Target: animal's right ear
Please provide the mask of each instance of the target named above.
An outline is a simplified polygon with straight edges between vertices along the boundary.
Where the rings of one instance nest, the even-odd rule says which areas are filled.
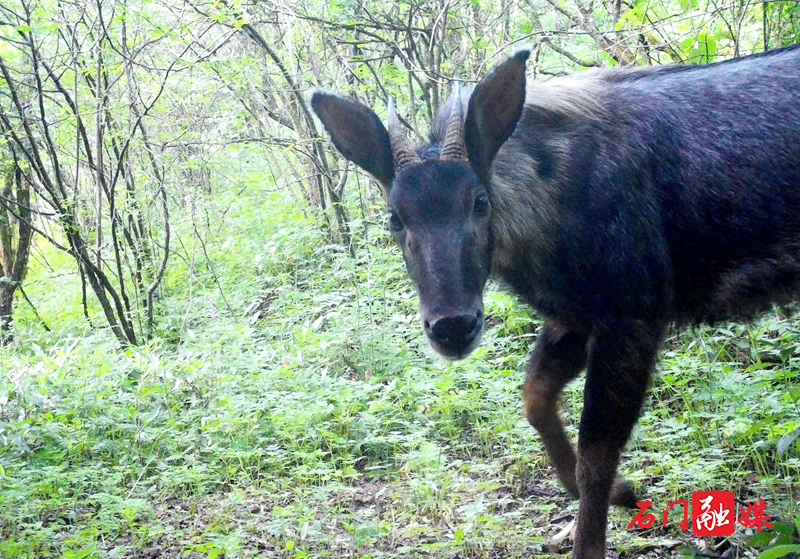
[[[465,143],[471,165],[481,179],[487,182],[492,162],[500,148],[514,131],[523,111],[526,92],[526,80],[525,76],[526,62],[530,54],[530,50],[521,50],[498,65],[476,85],[471,95],[465,123]]]
[[[311,106],[330,135],[334,144],[343,156],[371,174],[381,185],[385,196],[387,195],[394,176],[394,164],[389,134],[377,115],[372,110],[353,100],[334,94],[318,90],[311,96]]]

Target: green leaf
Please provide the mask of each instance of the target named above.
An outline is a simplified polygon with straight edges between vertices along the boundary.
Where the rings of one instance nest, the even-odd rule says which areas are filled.
[[[62,559],[85,559],[91,555],[94,554],[97,548],[95,544],[93,543],[77,551],[67,551],[63,556],[62,554]]]
[[[644,12],[647,6],[641,6],[639,7],[635,7],[629,10],[620,16],[619,20],[616,25],[616,29],[619,30],[625,28],[626,24],[635,25],[640,25],[644,18]]]
[[[792,432],[783,435],[777,444],[777,453],[782,456],[788,449],[800,436],[800,426]],[[800,531],[800,528],[797,529]]]
[[[773,521],[773,531],[783,536],[791,537],[794,532],[794,527],[791,523],[779,521]]]
[[[26,395],[28,402],[37,407],[42,407],[45,405],[45,401],[38,393],[32,392]]]
[[[747,541],[747,546],[754,547],[761,547],[765,546],[774,538],[774,534],[770,532],[765,531],[763,532],[758,532],[752,535]]]
[[[800,544],[795,544],[793,545],[786,545],[778,546],[762,552],[758,555],[758,559],[775,559],[787,556],[796,552],[800,552]]]
[[[717,53],[716,38],[706,31],[700,31],[696,37],[689,37],[681,42],[681,48],[692,63],[701,64],[706,64],[712,62]]]

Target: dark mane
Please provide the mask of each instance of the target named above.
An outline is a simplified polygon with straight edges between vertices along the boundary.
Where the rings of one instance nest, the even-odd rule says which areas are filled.
[[[766,51],[743,58],[730,59],[710,64],[675,64],[660,66],[647,66],[604,68],[559,76],[543,81],[529,83],[527,89],[526,106],[544,113],[567,116],[579,114],[602,116],[603,110],[596,100],[597,92],[604,84],[629,83],[675,75],[698,74],[700,79],[705,79],[711,70],[717,75],[725,75],[728,70],[736,72],[740,71],[743,65],[759,66],[766,59],[786,57],[792,58],[800,48],[799,44],[774,50]],[[431,124],[429,143],[417,149],[422,159],[431,159],[437,157],[454,101],[451,95],[439,108]],[[473,88],[469,86],[462,89],[463,114],[466,114],[470,96]]]
[[[777,49],[766,51],[741,58],[734,58],[708,64],[674,64],[659,66],[620,67],[596,71],[606,73],[605,79],[610,82],[617,82],[634,81],[649,77],[688,72],[704,72],[711,68],[719,69],[728,66],[741,64],[746,59],[747,63],[761,64],[763,58],[771,58],[795,54],[792,52],[800,49],[800,44]]]

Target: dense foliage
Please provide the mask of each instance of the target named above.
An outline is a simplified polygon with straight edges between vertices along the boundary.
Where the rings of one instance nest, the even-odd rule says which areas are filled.
[[[399,256],[383,227],[382,203],[376,188],[336,156],[302,102],[313,86],[352,94],[379,111],[393,95],[413,136],[424,138],[431,113],[449,93],[451,78],[474,79],[518,44],[533,45],[530,73],[535,78],[613,64],[704,63],[798,42],[800,8],[795,2],[513,0],[509,2],[281,3],[196,2],[175,0],[67,2],[9,0],[0,11],[0,557],[529,557],[569,551],[569,539],[553,539],[577,511],[549,469],[538,440],[518,410],[525,352],[536,335],[538,319],[508,295],[493,289],[486,301],[490,327],[482,347],[464,363],[446,364],[430,355],[419,330],[415,300]],[[625,530],[631,514],[615,511],[610,538],[625,557],[704,553],[748,557],[767,547],[798,543],[791,523],[798,515],[800,325],[792,309],[779,309],[755,324],[696,330],[670,338],[646,412],[630,444],[621,469],[660,508],[699,489],[730,489],[743,501],[764,498],[781,531],[753,540],[741,526],[730,539],[699,541],[672,524],[643,533]],[[565,394],[564,417],[574,426],[580,411],[580,384]]]

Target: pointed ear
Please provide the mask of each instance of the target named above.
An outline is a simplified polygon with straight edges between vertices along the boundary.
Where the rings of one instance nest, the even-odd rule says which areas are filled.
[[[394,174],[394,164],[389,135],[386,129],[374,112],[360,103],[338,95],[318,90],[311,96],[311,106],[330,135],[334,144],[343,156],[371,174],[381,185],[384,195],[387,196]]]
[[[526,49],[519,51],[496,67],[476,85],[471,95],[465,123],[465,142],[470,162],[480,179],[487,183],[492,162],[501,146],[513,133],[522,114],[525,101],[526,87],[525,67],[530,51]]]

